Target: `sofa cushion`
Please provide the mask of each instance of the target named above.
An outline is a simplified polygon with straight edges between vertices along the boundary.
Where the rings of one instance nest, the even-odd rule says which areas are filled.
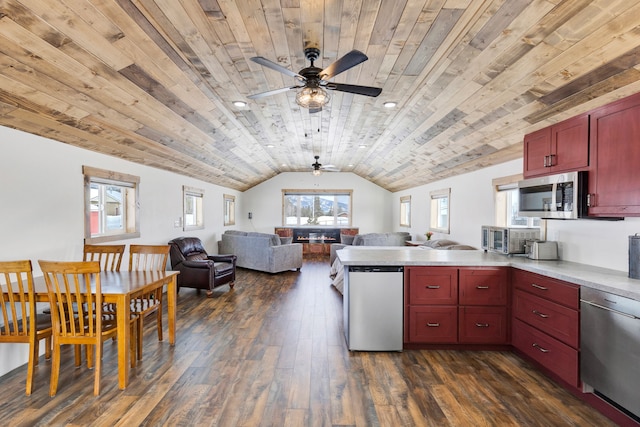
[[[225,234],[231,235],[235,235],[246,236],[247,234],[247,232],[236,230],[227,230],[226,229]]]
[[[280,236],[280,244],[282,245],[291,244],[293,239],[293,237],[284,237]]]
[[[446,239],[435,239],[433,240],[429,240],[424,243],[423,246],[434,248],[440,248],[453,245],[457,245],[459,243],[457,242]]]
[[[281,244],[280,241],[280,236],[276,234],[265,233],[257,232],[249,232],[245,235],[249,237],[253,237],[268,238],[270,241],[270,245],[273,246],[278,246]]]
[[[352,245],[355,237],[356,236],[352,235],[341,234],[340,237],[340,243],[347,245]]]

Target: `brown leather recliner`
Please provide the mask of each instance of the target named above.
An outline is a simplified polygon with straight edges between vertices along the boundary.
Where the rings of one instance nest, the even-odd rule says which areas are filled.
[[[208,255],[204,248],[200,239],[193,237],[180,237],[170,241],[170,258],[172,269],[181,273],[177,276],[177,288],[186,287],[206,290],[210,296],[214,288],[229,283],[230,289],[234,287],[236,268],[236,255],[228,254]]]

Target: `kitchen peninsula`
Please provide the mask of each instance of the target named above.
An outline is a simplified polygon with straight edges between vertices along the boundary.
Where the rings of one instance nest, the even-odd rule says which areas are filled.
[[[548,277],[569,282],[578,285],[600,290],[640,301],[640,280],[628,278],[628,272],[597,267],[577,263],[559,260],[531,260],[522,256],[507,256],[476,250],[457,251],[453,250],[444,251],[432,250],[421,247],[406,247],[380,248],[369,247],[365,248],[353,248],[337,251],[338,256],[345,269],[346,278],[349,266],[448,266],[483,267],[510,267],[535,273]]]

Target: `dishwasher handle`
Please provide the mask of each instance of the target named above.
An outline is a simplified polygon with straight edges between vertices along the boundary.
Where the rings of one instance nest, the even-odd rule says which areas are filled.
[[[349,272],[362,272],[369,273],[390,272],[403,272],[404,270],[403,266],[349,266]]]
[[[581,302],[595,307],[621,315],[629,318],[638,320],[640,317],[617,310],[589,301],[581,299]]]

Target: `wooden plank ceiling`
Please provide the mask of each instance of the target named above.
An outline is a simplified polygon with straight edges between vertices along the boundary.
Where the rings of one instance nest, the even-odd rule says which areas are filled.
[[[640,90],[640,0],[99,0],[0,0],[0,124],[110,155],[183,174],[242,191],[284,171],[310,171],[314,155],[344,171],[350,171],[394,192],[520,157],[524,134]],[[249,60],[260,55],[296,72],[309,65],[303,51],[308,45],[322,50],[316,66],[324,68],[354,48],[364,52],[370,59],[333,78],[335,82],[381,87],[383,91],[377,99],[330,90],[331,100],[321,113],[312,114],[295,103],[295,89],[253,101],[247,95],[298,84],[294,79]],[[386,101],[398,102],[397,108],[383,108]],[[245,107],[233,106],[238,99],[249,102]]]

